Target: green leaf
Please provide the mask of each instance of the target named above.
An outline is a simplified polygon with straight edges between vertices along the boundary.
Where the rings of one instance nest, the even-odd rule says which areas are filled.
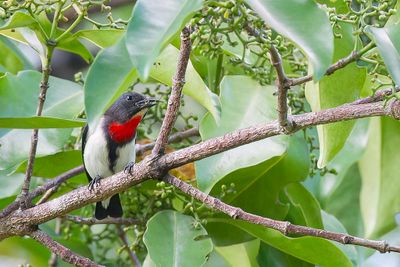
[[[353,266],[351,262],[341,250],[329,241],[320,238],[312,237],[300,237],[294,238],[285,236],[279,232],[260,225],[252,224],[244,221],[234,220],[230,219],[223,222],[234,225],[254,236],[259,238],[267,244],[286,253],[302,260],[319,266],[328,267],[335,267],[339,266],[344,267],[351,267]]]
[[[365,228],[365,238],[375,238],[390,231],[396,226],[395,217],[399,210],[400,204],[400,200],[398,190],[400,186],[400,181],[398,173],[398,164],[400,161],[400,155],[397,150],[400,146],[400,123],[393,119],[386,117],[380,118],[371,118],[369,133],[369,137],[367,149],[359,164],[362,181],[361,196],[361,211]]]
[[[24,62],[20,58],[16,52],[2,39],[5,37],[1,37],[3,38],[0,38],[0,65],[4,67],[7,71],[15,74],[19,71],[23,69],[24,69]]]
[[[93,125],[101,115],[112,102],[112,100],[119,96],[137,78],[136,71],[132,65],[125,47],[124,40],[120,40],[117,44],[100,52],[96,57],[88,72],[84,88],[85,100],[85,107],[89,125]]]
[[[260,245],[260,250],[257,258],[259,263],[259,266],[271,266],[294,267],[315,267],[309,263],[300,260],[294,257],[272,247],[267,245],[266,244],[262,242]]]
[[[131,19],[128,25],[127,32],[126,45],[132,61],[137,68],[142,79],[146,80],[149,75],[150,69],[156,58],[164,47],[169,43],[173,37],[184,25],[191,17],[195,11],[201,8],[202,4],[202,0],[165,0],[161,6],[159,1],[155,0],[139,0],[135,5]]]
[[[265,217],[281,220],[285,219],[289,211],[290,204],[282,199],[282,195],[285,194],[284,189],[288,184],[304,180],[307,176],[309,167],[309,161],[307,145],[303,138],[299,138],[299,135],[294,135],[290,140],[288,151],[285,155],[277,158],[273,164],[268,160],[257,165],[240,169],[227,175],[216,184],[210,194],[215,196],[219,196],[223,193],[221,189],[224,184],[228,188],[230,184],[234,183],[234,193],[227,194],[221,199],[225,202],[241,208],[245,211]],[[251,240],[250,236],[244,232],[230,225],[215,222],[213,218],[209,218],[206,227],[215,244],[222,246],[239,243]],[[268,194],[264,193],[268,187]],[[216,218],[222,217],[217,214]]]
[[[219,124],[216,123],[210,114],[207,114],[200,123],[200,132],[203,140],[222,135],[229,132],[257,124],[273,120],[276,118],[275,97],[273,96],[274,86],[261,86],[257,81],[245,76],[226,76],[221,83],[221,119]],[[287,142],[285,137],[273,137],[233,149],[205,159],[196,162],[196,173],[199,186],[204,192],[209,192],[216,183],[228,174],[236,170],[258,164],[282,155],[286,151]]]
[[[219,121],[220,113],[220,106],[218,97],[207,88],[200,76],[193,67],[190,61],[189,61],[185,77],[185,84],[183,88],[183,93],[191,97],[207,109],[213,116],[214,120]],[[176,67],[178,60],[179,50],[172,45],[168,45],[159,56],[156,61],[156,64],[151,68],[150,77],[160,82],[169,86],[172,86],[173,77],[176,71]]]
[[[260,244],[260,241],[258,239],[247,242],[230,246],[215,247],[215,251],[227,262],[228,266],[254,267],[258,266],[257,260],[257,256]]]
[[[21,11],[17,11],[2,25],[0,27],[0,34],[2,33],[1,31],[4,30],[17,28],[22,27],[26,27],[30,26],[37,25],[38,22],[30,15]]]
[[[306,97],[313,111],[317,111],[338,106],[355,100],[358,98],[366,77],[366,69],[361,69],[356,66],[356,63],[352,63],[345,68],[337,71],[332,75],[324,77],[317,83],[308,83],[306,86]],[[336,155],[343,147],[354,125],[355,121],[349,121],[332,124],[317,126],[320,149],[320,154],[318,164],[319,168],[325,167]],[[354,47],[354,38],[352,34],[352,26],[348,24],[340,24],[342,31],[342,38],[335,38],[335,46],[334,61],[338,60],[350,54]]]
[[[307,55],[312,64],[314,72],[314,77],[317,81],[323,76],[330,65],[332,61],[333,51],[333,35],[330,23],[327,15],[325,11],[319,8],[317,4],[311,0],[288,0],[284,1],[264,0],[245,0],[266,22],[270,26],[279,33],[287,37],[296,43]]]
[[[400,29],[399,24],[397,24],[382,28],[377,28],[370,26],[366,27],[366,32],[370,33],[372,38],[376,44],[379,51],[390,74],[396,85],[400,85]]]
[[[159,212],[150,219],[147,223],[147,229],[143,237],[143,240],[148,250],[151,260],[158,266],[201,266],[205,263],[207,255],[212,251],[213,247],[211,240],[204,237],[208,234],[203,227],[199,225],[199,229],[194,228],[193,223],[195,222],[193,218],[174,211],[169,211],[168,210]]]
[[[37,103],[37,98],[39,94],[39,86],[41,78],[41,73],[34,71],[24,71],[17,74],[19,75],[6,74],[0,78],[0,116],[9,118],[30,117],[35,115]],[[75,117],[83,108],[82,92],[80,86],[75,83],[57,78],[50,77],[49,83],[50,87],[47,94],[43,112],[43,116],[71,119]],[[0,168],[5,169],[9,168],[19,163],[28,157],[32,130],[14,130],[0,129]],[[41,156],[55,153],[62,149],[68,140],[71,133],[72,129],[46,129],[39,131],[39,139],[37,155]]]
[[[75,119],[65,119],[50,117],[32,117],[10,118],[5,118],[1,117],[0,120],[0,128],[28,129],[56,128],[72,128],[81,127],[85,126],[86,122],[85,120]]]
[[[96,29],[94,30],[81,30],[73,34],[70,38],[82,38],[87,40],[100,47],[100,48],[104,48],[109,47],[115,44],[121,39],[125,32],[124,30],[114,29]]]

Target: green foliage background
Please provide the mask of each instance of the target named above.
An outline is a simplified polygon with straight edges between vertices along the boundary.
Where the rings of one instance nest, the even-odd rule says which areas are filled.
[[[20,1],[6,0],[0,4],[0,209],[12,202],[20,191],[27,162],[32,128],[40,128],[39,142],[32,188],[82,163],[80,155],[80,129],[85,123],[94,124],[110,103],[129,88],[163,99],[167,98],[177,63],[180,31],[185,25],[191,25],[193,49],[186,76],[184,102],[174,132],[194,126],[199,127],[201,136],[170,147],[175,149],[259,123],[277,119],[274,69],[269,60],[268,50],[273,44],[282,55],[285,71],[290,78],[297,78],[313,73],[313,81],[293,87],[288,95],[292,114],[321,110],[347,103],[371,94],[377,90],[400,84],[400,59],[399,2],[392,0],[335,0],[289,0],[283,1],[261,0],[220,1],[200,0],[139,0],[134,4],[110,9],[105,1]],[[174,171],[183,179],[188,180],[203,191],[254,214],[297,224],[376,239],[384,239],[399,245],[400,232],[396,216],[400,209],[400,180],[397,164],[400,160],[400,123],[390,118],[372,118],[320,126],[289,136],[278,136],[247,145],[201,160],[190,166],[188,173],[181,169]],[[141,219],[143,224],[124,227],[130,246],[146,266],[397,266],[399,255],[383,255],[366,249],[340,245],[320,238],[285,236],[274,230],[232,219],[211,210],[162,182],[148,181],[124,193],[122,197],[126,217]],[[59,232],[54,220],[39,227],[74,251],[108,266],[128,266],[132,264],[120,239],[115,225],[82,226],[66,220],[57,219],[62,226]],[[38,57],[43,65],[53,48],[74,53],[90,64],[74,81],[52,77],[42,117],[35,116],[41,73],[33,66],[32,55]],[[0,242],[0,261],[3,266],[15,266],[19,264],[46,265],[51,253],[30,239],[15,237]],[[166,102],[149,114],[139,133],[139,139],[147,141],[156,137],[166,106]],[[329,76],[324,76],[329,66],[355,51],[361,52],[359,59]],[[85,175],[78,175],[62,185],[53,198],[87,183]],[[89,205],[71,214],[91,218],[94,209]],[[74,13],[73,19],[67,22],[62,15],[68,10]],[[101,11],[93,15],[88,11],[91,6],[99,6]],[[98,46],[99,52],[94,56],[93,46]]]

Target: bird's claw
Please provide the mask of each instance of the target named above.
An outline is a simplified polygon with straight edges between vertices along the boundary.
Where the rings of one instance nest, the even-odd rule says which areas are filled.
[[[129,173],[131,175],[133,174],[133,170],[135,163],[133,162],[129,162],[124,169],[125,174],[126,173]]]
[[[89,182],[88,187],[90,191],[94,190],[95,186],[96,186],[96,187],[100,185],[100,183],[101,177],[98,175],[96,175],[94,179],[93,179]]]

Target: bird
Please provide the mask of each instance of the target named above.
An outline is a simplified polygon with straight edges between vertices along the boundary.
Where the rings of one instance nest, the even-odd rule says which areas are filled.
[[[139,124],[143,119],[148,109],[156,104],[158,100],[146,96],[135,92],[126,92],[119,97],[105,112],[100,118],[97,124],[93,127],[85,126],[82,133],[82,155],[84,168],[89,182],[88,189],[92,190],[99,184],[101,179],[112,175],[123,170],[131,172],[135,161],[135,145],[136,131]],[[113,217],[122,217],[123,211],[118,193],[109,199],[96,203],[95,212],[95,218],[101,220],[108,216]]]

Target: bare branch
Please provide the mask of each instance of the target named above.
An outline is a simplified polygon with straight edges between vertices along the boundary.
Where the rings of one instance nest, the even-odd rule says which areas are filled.
[[[189,60],[191,50],[190,31],[188,27],[184,27],[181,34],[181,44],[180,51],[176,73],[173,79],[173,84],[171,94],[171,96],[169,97],[167,110],[158,136],[154,147],[152,151],[152,155],[156,157],[164,153],[166,142],[167,144],[168,137],[172,129],[177,117],[181,99],[182,91],[185,81],[185,74],[186,70]]]
[[[198,136],[199,136],[199,132],[197,128],[192,128],[182,132],[178,132],[172,135],[168,138],[168,143],[177,143],[191,137]],[[147,144],[142,144],[144,145],[138,144],[136,146],[136,155],[139,156],[143,154],[146,151],[153,149],[155,145],[155,143],[151,143]]]
[[[31,177],[32,177],[33,169],[36,154],[38,139],[38,129],[34,129],[32,133],[31,140],[31,144],[26,172],[24,183],[23,183],[21,192],[20,199],[21,208],[26,208],[30,206],[30,202],[26,200],[29,192]],[[47,47],[47,54],[45,59],[42,63],[42,79],[40,85],[40,91],[38,99],[38,104],[36,112],[36,116],[41,116],[46,96],[47,90],[49,86],[48,82],[49,80],[51,69],[51,60],[54,48],[53,46],[49,45]]]
[[[400,252],[400,246],[390,246],[384,241],[378,241],[365,239],[345,234],[339,233],[303,226],[291,224],[291,222],[275,220],[248,213],[239,208],[227,204],[218,199],[208,195],[179,179],[167,173],[163,180],[180,189],[181,191],[206,204],[210,207],[226,214],[235,219],[240,219],[280,231],[282,234],[287,235],[293,234],[295,235],[319,237],[345,244],[351,244],[371,248],[379,251],[383,253],[390,252]]]
[[[59,257],[66,262],[76,266],[89,267],[96,267],[103,266],[97,264],[89,259],[79,255],[73,252],[59,243],[55,241],[47,234],[39,230],[36,230],[30,234],[30,237],[42,244],[48,248]]]
[[[118,232],[118,234],[121,240],[124,245],[125,249],[128,253],[130,259],[133,264],[133,266],[140,267],[142,266],[138,258],[134,252],[134,251],[131,250],[129,244],[128,239],[125,232],[123,230],[121,226],[117,226]]]
[[[370,42],[367,46],[358,51],[354,51],[346,57],[339,60],[330,66],[327,70],[325,74],[326,75],[330,75],[334,73],[336,71],[343,68],[349,64],[355,61],[375,46],[374,42]],[[293,86],[302,84],[312,80],[314,76],[310,74],[303,77],[298,78],[289,80],[288,83],[289,86]]]
[[[70,221],[80,224],[89,225],[102,224],[106,224],[127,225],[134,225],[143,224],[145,223],[137,219],[129,218],[116,218],[108,217],[104,219],[100,220],[99,220],[95,218],[87,218],[71,215],[64,215],[63,218]]]
[[[276,70],[277,74],[277,82],[276,80],[277,88],[278,102],[277,106],[278,114],[278,121],[280,125],[283,129],[289,133],[291,132],[292,124],[288,117],[287,93],[290,88],[287,84],[288,80],[284,71],[281,56],[275,47],[272,44],[270,50],[271,60],[272,64]]]
[[[54,199],[32,208],[22,211],[17,210],[7,217],[0,219],[0,240],[9,236],[25,234],[29,229],[26,229],[26,224],[31,225],[39,224],[65,214],[72,210],[79,208],[91,203],[103,200],[115,194],[123,191],[136,184],[152,178],[158,178],[163,175],[166,171],[203,158],[246,144],[276,135],[283,134],[277,121],[272,122],[246,128],[229,133],[223,136],[210,139],[198,144],[165,155],[153,162],[148,156],[142,161],[136,164],[131,175],[121,172],[103,180],[96,190],[90,191],[86,187],[81,187]],[[296,131],[306,127],[335,122],[353,119],[375,116],[391,116],[397,119],[400,119],[400,102],[393,100],[385,104],[384,102],[355,105],[348,104],[333,108],[317,112],[312,112],[300,115],[291,116]]]

